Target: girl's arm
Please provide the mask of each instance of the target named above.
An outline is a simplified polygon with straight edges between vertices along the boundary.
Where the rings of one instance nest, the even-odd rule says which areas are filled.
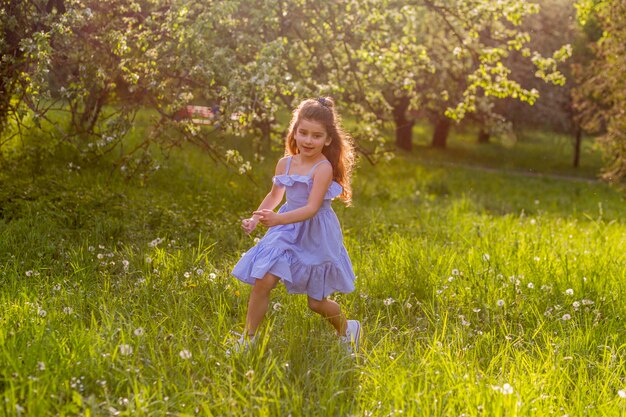
[[[273,211],[278,204],[283,200],[285,189],[286,188],[273,184],[271,189],[255,212],[256,213],[262,210],[266,210]],[[260,216],[254,213],[253,216],[242,221],[242,226],[248,234],[252,232],[260,220]],[[275,175],[285,172],[287,157],[280,159],[276,166]]]
[[[321,164],[314,172],[312,188],[306,205],[300,208],[287,212],[279,214],[265,208],[255,211],[254,215],[259,217],[260,222],[264,225],[269,227],[281,224],[287,224],[299,222],[310,218],[314,216],[322,205],[324,197],[332,181],[333,170],[331,164]]]

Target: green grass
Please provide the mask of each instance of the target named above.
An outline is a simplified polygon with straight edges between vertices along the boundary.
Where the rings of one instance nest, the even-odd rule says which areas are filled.
[[[248,289],[229,275],[234,263],[263,231],[249,238],[241,232],[238,220],[255,208],[269,188],[274,154],[252,173],[256,184],[213,163],[195,149],[183,149],[162,163],[162,168],[145,185],[127,182],[100,166],[68,170],[66,161],[51,161],[32,176],[32,165],[16,163],[0,174],[0,385],[4,398],[0,415],[176,415],[343,416],[434,415],[465,416],[626,415],[626,401],[617,392],[626,389],[626,341],[624,287],[626,280],[626,211],[622,197],[604,184],[486,171],[466,166],[477,163],[476,154],[498,167],[499,144],[486,147],[451,141],[452,151],[402,156],[373,168],[362,160],[355,176],[353,208],[333,203],[343,225],[345,241],[358,277],[355,293],[335,296],[349,317],[362,320],[364,331],[361,354],[354,358],[346,354],[326,323],[307,309],[305,297],[288,295],[280,285],[275,291],[259,344],[249,353],[229,358],[225,352],[244,322]],[[519,151],[516,169],[532,163],[531,152]],[[544,153],[555,148],[550,142],[538,142]],[[536,160],[537,172],[546,165]]]

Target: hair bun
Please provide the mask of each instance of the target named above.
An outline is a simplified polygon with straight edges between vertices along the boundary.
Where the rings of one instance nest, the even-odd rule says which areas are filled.
[[[334,103],[331,97],[320,97],[316,99],[321,105],[330,109],[331,109],[334,107]]]

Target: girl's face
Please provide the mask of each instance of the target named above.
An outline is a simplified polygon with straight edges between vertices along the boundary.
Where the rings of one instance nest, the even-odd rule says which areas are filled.
[[[315,158],[322,152],[323,148],[331,143],[331,138],[329,137],[323,124],[312,120],[302,119],[298,124],[294,137],[299,151],[302,155],[308,158]]]

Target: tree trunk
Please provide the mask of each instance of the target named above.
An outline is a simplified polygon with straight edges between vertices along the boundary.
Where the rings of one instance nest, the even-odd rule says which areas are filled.
[[[484,129],[481,128],[478,135],[478,143],[482,144],[486,144],[490,142],[490,136],[489,132]]]
[[[451,123],[450,119],[444,116],[440,116],[437,120],[433,134],[431,146],[437,148],[446,148],[447,137]]]
[[[580,156],[582,137],[582,129],[579,125],[576,132],[575,140],[574,153],[573,166],[578,169],[580,162]]]
[[[412,129],[415,121],[407,119],[406,113],[409,106],[409,97],[404,97],[397,101],[393,108],[393,115],[396,128],[396,146],[401,149],[408,151],[412,151]]]

